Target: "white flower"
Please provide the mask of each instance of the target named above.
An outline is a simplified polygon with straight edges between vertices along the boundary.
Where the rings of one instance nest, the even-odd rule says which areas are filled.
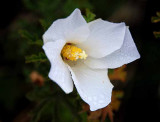
[[[71,15],[64,19],[59,19],[53,22],[53,23],[45,33],[43,36],[44,44],[43,48],[51,64],[51,68],[49,74],[49,78],[55,82],[63,89],[65,93],[70,93],[73,89],[73,82],[76,87],[79,94],[84,101],[89,104],[92,111],[102,108],[108,105],[111,101],[111,96],[113,85],[111,84],[107,74],[108,68],[116,68],[140,58],[140,56],[138,52],[135,44],[132,38],[129,30],[124,23],[113,23],[100,19],[87,23],[81,14],[80,9],[75,9]]]

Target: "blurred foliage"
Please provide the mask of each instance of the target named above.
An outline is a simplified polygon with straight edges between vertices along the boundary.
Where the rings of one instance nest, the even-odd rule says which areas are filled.
[[[127,81],[126,80],[127,72],[125,71],[126,65],[123,66],[117,69],[112,70],[112,73],[110,70],[109,75],[110,80],[119,80],[123,82]]]
[[[156,38],[160,38],[160,32],[158,32],[154,31],[153,33]]]
[[[160,12],[157,12],[156,15],[158,16],[153,16],[151,19],[152,23],[155,23],[160,22]]]
[[[153,16],[151,19],[152,24],[153,23],[157,23],[160,22],[160,12],[157,12],[156,15],[158,16]],[[156,38],[160,38],[160,31],[154,31],[153,33],[155,37]]]
[[[26,56],[26,63],[37,62],[43,62],[47,61],[46,55],[42,52],[41,51],[38,55],[34,55],[34,54],[30,56]]]

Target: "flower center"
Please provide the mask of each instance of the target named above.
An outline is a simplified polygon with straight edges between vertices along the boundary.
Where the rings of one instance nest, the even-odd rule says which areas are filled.
[[[83,49],[82,51],[82,49],[75,46],[69,43],[67,44],[63,47],[63,48],[61,52],[62,57],[68,60],[75,61],[78,59],[86,59],[87,55]]]

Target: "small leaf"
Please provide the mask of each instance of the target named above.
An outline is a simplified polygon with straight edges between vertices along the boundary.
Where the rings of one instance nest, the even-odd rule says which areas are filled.
[[[158,32],[154,31],[153,33],[155,37],[156,38],[160,38],[160,31]]]
[[[85,20],[88,22],[93,21],[95,18],[97,16],[88,9],[86,9],[86,16],[84,16]]]
[[[37,45],[42,46],[43,45],[43,41],[42,40],[38,40],[34,41],[31,40],[27,42],[32,45]]]
[[[28,40],[32,40],[33,38],[32,33],[31,35],[28,31],[24,30],[19,30],[19,33],[21,37],[27,39]]]
[[[48,60],[45,54],[41,52],[37,55],[34,54],[30,56],[26,56],[26,57],[25,60],[26,58],[26,63],[40,62],[44,62],[48,61]]]
[[[49,22],[42,19],[39,20],[39,21],[44,30],[47,30],[48,26],[49,28],[50,23],[47,23]]]
[[[108,74],[110,74],[114,73],[114,69],[108,69]]]
[[[160,22],[160,17],[158,12],[158,16],[154,16],[151,18],[151,22],[154,23]]]
[[[34,35],[25,30],[19,30],[19,33],[21,37],[27,40],[28,44],[35,45],[43,46],[41,45],[43,45],[43,41],[40,39],[38,39],[37,35]]]

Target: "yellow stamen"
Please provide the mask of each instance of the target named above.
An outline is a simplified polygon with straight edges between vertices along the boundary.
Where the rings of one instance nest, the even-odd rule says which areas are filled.
[[[63,58],[68,59],[66,60],[76,61],[78,59],[86,59],[87,55],[83,49],[82,51],[82,49],[70,44],[66,44],[63,48],[61,52]]]

